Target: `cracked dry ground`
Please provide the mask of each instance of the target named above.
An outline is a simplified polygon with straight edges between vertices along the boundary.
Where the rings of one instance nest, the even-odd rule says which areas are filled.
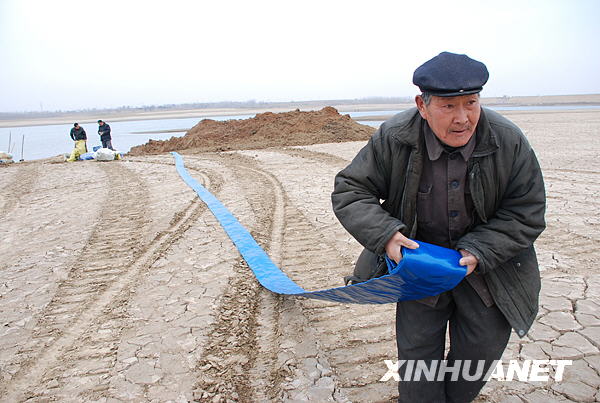
[[[339,401],[372,402],[393,400],[398,392],[394,381],[378,382],[387,370],[383,359],[395,359],[394,305],[360,306],[277,296],[260,287],[211,213],[177,175],[171,155],[158,155],[105,163],[85,162],[70,164],[42,161],[0,168],[0,223],[0,402],[40,401]],[[600,277],[595,266],[600,254],[600,142],[596,135],[600,126],[600,113],[516,113],[509,116],[525,130],[542,163],[548,191],[548,228],[537,243],[543,279],[540,314],[529,335],[523,339],[512,337],[503,359],[570,359],[562,382],[489,382],[477,402],[591,402],[600,400]],[[307,290],[339,286],[343,276],[350,272],[360,247],[339,224],[331,212],[330,195],[334,175],[347,164],[363,143],[343,143],[223,153],[184,154],[187,170],[227,206],[287,274]],[[579,140],[565,144],[560,137],[567,132]]]

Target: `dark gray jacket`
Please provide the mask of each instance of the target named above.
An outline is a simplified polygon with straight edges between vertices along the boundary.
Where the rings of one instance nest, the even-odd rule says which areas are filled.
[[[98,134],[100,135],[101,141],[106,141],[111,140],[111,129],[109,125],[105,122],[104,123],[101,127],[99,124]]]
[[[86,132],[80,125],[78,129],[74,127],[70,129],[70,136],[74,141],[83,140],[87,140]]]
[[[542,174],[535,153],[518,127],[494,111],[483,108],[476,130],[477,144],[468,164],[468,187],[476,210],[475,225],[459,241],[456,248],[471,251],[479,260],[478,271],[483,274],[494,300],[518,335],[524,337],[537,315],[540,278],[533,242],[545,228],[545,192]],[[377,254],[383,254],[386,242],[398,231],[411,238],[415,237],[417,228],[416,207],[419,181],[426,151],[423,136],[424,121],[415,107],[396,115],[384,123],[348,166],[336,176],[332,200],[334,212],[342,224],[364,247]]]

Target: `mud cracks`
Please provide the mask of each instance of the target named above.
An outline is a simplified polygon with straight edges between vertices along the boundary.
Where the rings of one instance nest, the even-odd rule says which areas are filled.
[[[387,369],[382,360],[395,358],[394,305],[360,306],[277,296],[261,288],[213,216],[176,174],[171,156],[161,155],[111,163],[43,164],[0,170],[0,181],[16,185],[0,197],[0,213],[10,229],[3,234],[0,291],[0,401],[215,401],[388,401],[398,394],[395,382],[378,382]],[[187,170],[227,206],[289,277],[308,290],[340,286],[361,249],[332,216],[330,204],[333,177],[359,149],[360,142],[294,148],[184,155]],[[598,249],[597,213],[569,220],[570,237],[559,224],[568,206],[595,208],[595,173],[546,171],[547,185],[557,187],[549,204],[549,231],[537,244],[545,275],[540,318],[528,339],[511,340],[505,359],[574,359],[578,368],[564,384],[537,385],[521,384],[489,384],[482,398],[488,401],[533,401],[537,398],[560,401],[594,399],[599,385],[597,331],[600,327],[598,276],[589,274]],[[577,197],[559,179],[572,174]],[[573,242],[573,247],[561,254],[555,242]],[[571,261],[577,262],[577,271],[569,271]],[[588,245],[586,254],[575,245]]]

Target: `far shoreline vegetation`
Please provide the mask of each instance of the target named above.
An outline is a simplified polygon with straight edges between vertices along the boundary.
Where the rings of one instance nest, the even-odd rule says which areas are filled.
[[[366,98],[278,102],[255,101],[229,101],[137,106],[124,106],[112,108],[92,108],[69,111],[0,112],[0,128],[6,129],[22,127],[79,123],[87,124],[94,123],[100,118],[108,122],[141,121],[171,119],[210,119],[217,116],[253,115],[266,112],[278,113],[296,110],[313,111],[329,106],[335,108],[341,115],[355,112],[378,111],[383,112],[377,116],[363,117],[359,120],[383,120],[392,115],[385,112],[403,110],[414,106],[414,97],[368,97]],[[481,97],[482,106],[492,107],[497,106],[519,107],[536,106],[600,106],[600,94],[580,94],[576,95]]]
[[[146,113],[187,111],[194,110],[229,109],[259,109],[306,108],[326,106],[380,105],[413,104],[413,97],[371,97],[352,99],[342,99],[272,102],[251,100],[245,101],[228,101],[155,105],[129,106],[123,106],[112,108],[86,108],[77,110],[35,111],[13,112],[0,112],[0,120],[48,118],[93,114],[100,115],[124,115]],[[490,97],[482,97],[482,104],[487,105],[563,105],[576,104],[580,105],[591,104],[600,104],[600,94],[581,94],[577,95],[514,96]]]
[[[85,114],[95,113],[96,114],[122,114],[156,112],[185,111],[193,110],[214,109],[249,109],[288,108],[328,105],[387,104],[402,104],[412,102],[412,98],[408,97],[368,97],[368,98],[297,101],[273,102],[251,100],[245,101],[224,101],[212,102],[152,105],[132,106],[123,106],[112,108],[86,108],[77,110],[37,111],[11,112],[0,112],[0,119],[10,119],[56,117],[64,115]]]

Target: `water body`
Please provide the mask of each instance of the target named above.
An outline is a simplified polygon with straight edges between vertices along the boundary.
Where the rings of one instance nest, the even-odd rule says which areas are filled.
[[[31,126],[8,128],[0,128],[0,151],[8,151],[10,146],[15,161],[21,159],[21,142],[24,135],[23,160],[32,160],[46,158],[71,152],[73,144],[68,134],[73,124],[59,124],[55,125]],[[119,151],[126,153],[134,146],[147,143],[150,139],[157,140],[165,140],[175,137],[183,136],[187,130],[205,118],[221,121],[236,119],[245,119],[255,117],[254,113],[245,115],[200,117],[189,118],[145,120],[118,122],[107,122],[111,126],[113,147]],[[497,110],[521,110],[532,111],[555,110],[577,110],[600,109],[600,105],[571,105],[565,106],[550,105],[546,106],[499,106],[490,108]],[[403,110],[376,110],[378,111],[342,112],[349,115],[360,123],[378,128],[383,121],[360,121],[361,117],[393,115]],[[86,130],[88,141],[88,148],[101,145],[100,139],[97,133],[98,125],[94,123],[80,125]],[[9,146],[9,133],[12,138]]]
[[[23,160],[32,160],[46,158],[66,153],[70,153],[74,145],[69,135],[72,124],[56,124],[54,125],[30,126],[7,128],[0,128],[0,151],[8,151],[9,145],[9,137],[12,137],[11,144],[13,160],[21,160],[21,150],[22,136],[24,135]],[[113,147],[120,152],[126,153],[134,146],[147,143],[150,139],[157,140],[167,140],[173,137],[183,136],[185,132],[202,120],[204,117],[191,118],[146,120],[115,122],[106,121],[111,127],[111,134]],[[87,133],[87,148],[91,151],[93,147],[101,145],[100,137],[97,133],[98,127],[97,123],[80,124]],[[255,115],[237,115],[233,116],[217,116],[208,118],[221,121],[232,119],[244,119],[253,117]],[[161,133],[158,131],[170,131]]]

